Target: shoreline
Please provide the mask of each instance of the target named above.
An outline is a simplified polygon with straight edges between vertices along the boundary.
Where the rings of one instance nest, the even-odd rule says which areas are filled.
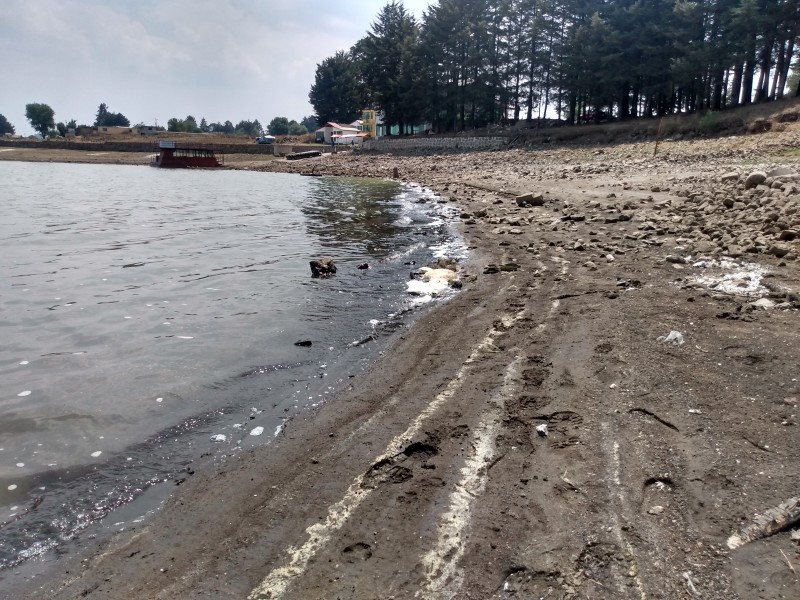
[[[800,566],[788,533],[767,536],[736,551],[727,547],[727,538],[748,523],[748,518],[796,495],[800,480],[796,428],[798,346],[795,342],[800,274],[794,232],[798,194],[744,191],[744,178],[762,163],[781,164],[800,174],[796,149],[800,132],[794,124],[783,133],[702,141],[664,141],[655,159],[651,143],[530,151],[521,149],[440,156],[334,155],[314,162],[321,174],[389,177],[393,171],[446,197],[462,210],[462,231],[472,250],[463,292],[420,318],[370,370],[318,410],[292,422],[278,442],[199,471],[141,528],[114,538],[82,557],[61,558],[56,570],[31,598],[217,597],[222,598],[374,598],[376,592],[397,598],[504,598],[509,590],[525,596],[642,598],[686,596],[693,585],[707,598],[785,597],[795,584],[780,551]],[[742,258],[768,266],[771,275],[759,291],[774,307],[753,307],[755,300],[698,282],[699,274],[725,275],[723,266],[694,267],[695,259],[717,260],[740,249]],[[312,162],[241,162],[240,168],[294,172],[311,168]],[[516,195],[541,196],[541,206],[517,206]],[[657,338],[679,330],[686,343],[673,346]]]

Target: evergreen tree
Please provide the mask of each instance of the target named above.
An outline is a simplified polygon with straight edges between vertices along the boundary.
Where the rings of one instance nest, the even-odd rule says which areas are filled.
[[[400,1],[390,0],[380,11],[367,36],[356,47],[364,81],[372,98],[383,110],[385,115],[384,120],[388,126],[398,125],[401,131],[412,115],[407,115],[409,100],[409,89],[413,84],[414,75],[409,64],[413,51],[416,26],[413,16],[409,14]]]
[[[15,130],[14,126],[10,123],[4,115],[0,114],[0,135],[9,134],[15,134]]]
[[[332,57],[327,58],[317,65],[314,82],[309,93],[309,100],[316,112],[314,117],[318,123],[323,124],[329,121],[341,121],[347,123],[351,122],[357,118],[363,107],[363,89],[353,57],[349,52],[339,51]]]

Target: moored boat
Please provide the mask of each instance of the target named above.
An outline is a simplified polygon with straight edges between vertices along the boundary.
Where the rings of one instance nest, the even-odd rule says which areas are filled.
[[[179,144],[174,141],[166,141],[162,140],[154,150],[156,154],[151,158],[151,166],[170,168],[215,168],[223,166],[223,160],[217,157],[214,149],[208,146],[198,145]]]

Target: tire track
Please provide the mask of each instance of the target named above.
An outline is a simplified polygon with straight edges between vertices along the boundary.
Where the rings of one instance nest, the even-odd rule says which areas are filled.
[[[288,561],[285,565],[272,570],[248,596],[248,600],[273,600],[283,597],[294,579],[304,574],[312,558],[328,544],[334,534],[347,522],[350,517],[373,492],[372,488],[363,486],[365,474],[360,474],[351,483],[341,500],[331,505],[324,520],[307,528],[308,540],[299,547],[291,547],[287,549]],[[501,327],[494,326],[480,342],[475,346],[454,377],[443,391],[434,398],[430,403],[412,422],[406,430],[392,439],[381,455],[375,458],[373,464],[398,454],[407,445],[408,441],[419,434],[427,420],[452,398],[462,386],[472,365],[485,354],[496,352],[494,341],[524,316],[526,311],[523,309],[515,314],[504,314],[500,320]]]

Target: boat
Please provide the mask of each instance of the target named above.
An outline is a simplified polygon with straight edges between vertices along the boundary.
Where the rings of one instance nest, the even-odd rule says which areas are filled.
[[[153,149],[155,153],[151,160],[151,166],[169,168],[216,168],[224,166],[224,159],[217,158],[214,148],[206,145],[188,144],[179,144],[174,141],[163,140]]]

